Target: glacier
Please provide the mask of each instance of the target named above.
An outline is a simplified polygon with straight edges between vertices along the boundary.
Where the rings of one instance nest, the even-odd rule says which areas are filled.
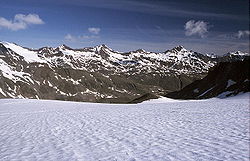
[[[0,99],[0,157],[2,161],[13,160],[27,160],[94,161],[98,160],[103,161],[121,160],[140,161],[150,160],[155,161],[177,160],[181,161],[194,160],[249,160],[249,92],[238,96],[223,99],[215,98],[204,100],[193,100],[185,101],[169,99],[164,97],[137,104],[110,104],[90,103],[26,99]]]

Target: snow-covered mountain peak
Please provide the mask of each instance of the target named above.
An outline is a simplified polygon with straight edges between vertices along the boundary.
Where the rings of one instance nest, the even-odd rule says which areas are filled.
[[[74,50],[68,46],[64,44],[63,44],[58,47],[59,51],[60,49],[63,50]]]
[[[186,48],[183,47],[185,46],[179,45],[174,48],[173,49],[179,50],[179,51]]]
[[[95,50],[95,51],[100,52],[102,50],[114,51],[111,49],[111,48],[104,44],[100,44],[102,45],[98,45],[92,48],[96,49]]]
[[[245,53],[240,51],[235,51],[237,52],[230,52],[227,54],[225,55],[229,55],[230,57],[230,55],[239,56],[249,56],[250,54],[249,53]]]
[[[107,45],[103,44],[99,45],[98,46],[103,48],[110,49]]]
[[[180,45],[175,47],[171,50],[175,51],[179,51],[177,52],[182,51],[187,51],[187,49],[183,48],[185,47]]]
[[[173,48],[173,49],[167,51],[177,54],[189,51],[182,46],[180,44],[179,46]]]

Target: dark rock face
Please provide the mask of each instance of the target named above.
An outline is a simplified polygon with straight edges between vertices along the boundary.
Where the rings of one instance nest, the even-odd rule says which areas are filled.
[[[45,47],[35,50],[24,48],[15,44],[5,42],[0,44],[0,98],[21,98],[50,99],[76,101],[101,102],[119,103],[138,102],[141,100],[163,96],[167,93],[179,90],[196,80],[199,80],[206,76],[209,69],[213,67],[218,61],[214,59],[195,52],[189,51],[180,46],[162,53],[147,52],[143,50],[139,50],[126,53],[120,53],[115,51],[104,45],[79,49],[73,49],[65,45],[55,48],[49,47]]]
[[[129,102],[130,103],[140,103],[147,100],[152,99],[154,99],[159,98],[157,96],[150,93],[147,93]]]
[[[209,71],[207,76],[200,80],[195,81],[181,90],[180,91],[168,93],[166,96],[167,97],[178,99],[202,99],[216,97],[222,98],[239,94],[240,93],[249,92],[250,90],[249,82],[250,80],[250,75],[249,71],[250,67],[250,59],[246,57],[243,61],[224,62],[220,63],[213,68]]]

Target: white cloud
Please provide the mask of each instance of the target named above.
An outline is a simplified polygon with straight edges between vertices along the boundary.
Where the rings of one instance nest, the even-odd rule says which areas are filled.
[[[26,15],[22,14],[16,14],[14,18],[15,21],[24,22],[28,24],[44,24],[43,20],[36,14],[30,14]]]
[[[97,39],[100,37],[97,35],[87,35],[75,36],[70,34],[66,34],[68,35],[65,35],[64,39],[68,41],[70,41],[74,42],[75,40],[75,42],[85,40],[93,39]]]
[[[195,22],[194,20],[188,20],[190,21],[186,22],[185,26],[184,26],[186,31],[185,34],[187,36],[197,35],[203,38],[204,36],[205,38],[205,34],[208,33],[209,25],[208,27],[208,22],[200,21]]]
[[[14,22],[4,19],[6,18],[0,17],[0,27],[2,28],[6,28],[14,31],[24,29],[27,27],[27,24],[19,22]]]
[[[25,29],[29,26],[27,25],[33,25],[44,24],[44,21],[38,16],[40,15],[34,14],[30,14],[26,15],[22,14],[16,14],[13,20],[8,20],[2,17],[0,17],[0,28],[7,28],[7,29],[15,31]]]
[[[90,33],[84,35],[74,36],[70,34],[65,35],[64,39],[68,41],[79,41],[93,39],[97,39],[101,37],[99,37],[99,33],[101,30],[100,28],[90,27],[92,28],[88,28],[88,32]]]
[[[99,38],[99,36],[93,35],[88,36],[90,35],[83,35],[78,37],[80,38],[78,39],[94,39]]]
[[[64,36],[65,40],[71,41],[75,41],[76,39],[77,38],[71,35],[72,34],[67,34],[66,36],[65,34],[65,38]]]
[[[239,30],[237,34],[237,36],[239,39],[245,37],[249,37],[250,33],[250,31],[248,30],[244,30],[246,31]]]
[[[88,31],[93,34],[97,34],[95,35],[100,34],[98,33],[102,30],[100,28],[90,27],[92,28],[88,28]]]

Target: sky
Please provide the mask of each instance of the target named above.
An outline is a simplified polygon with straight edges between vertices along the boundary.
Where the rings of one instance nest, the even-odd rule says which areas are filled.
[[[25,47],[39,48],[45,46],[50,46],[55,47],[64,44],[74,48],[80,48],[105,44],[115,50],[123,52],[139,49],[156,52],[162,52],[182,44],[187,49],[202,53],[222,55],[232,51],[238,51],[249,52],[249,0],[44,0],[40,1],[36,0],[0,0],[0,41],[14,42]]]

